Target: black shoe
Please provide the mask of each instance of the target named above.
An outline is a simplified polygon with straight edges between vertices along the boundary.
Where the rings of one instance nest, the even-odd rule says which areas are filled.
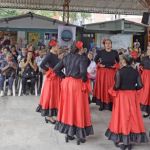
[[[80,140],[77,140],[77,145],[80,145]]]
[[[31,95],[35,95],[35,91],[33,90],[31,90]]]
[[[37,92],[39,96],[41,94],[41,90]]]
[[[80,145],[80,143],[85,143],[86,141],[86,139],[77,139],[77,145]]]
[[[123,144],[120,144],[119,146],[121,150],[126,150],[127,146]]]
[[[67,135],[69,140],[74,140],[76,138],[68,135]]]
[[[114,142],[115,147],[118,147],[116,148],[120,147],[119,143]]]
[[[48,123],[55,124],[57,122],[55,120],[53,121],[50,120],[45,117],[45,122]]]
[[[86,141],[86,139],[80,139],[81,144],[82,143],[85,143]]]
[[[103,106],[100,106],[99,111],[103,111],[104,110]]]
[[[22,96],[27,96],[27,93],[23,93]]]
[[[45,116],[45,122],[48,123],[49,121]]]
[[[66,134],[65,139],[66,143],[70,142],[68,141],[70,140],[74,140],[75,138],[71,136],[67,135]]]
[[[69,140],[68,136],[65,136],[65,142],[68,143],[69,141]]]
[[[127,148],[128,150],[132,150],[132,145],[131,144],[127,146]]]
[[[150,114],[144,114],[143,117],[146,118],[150,116]]]

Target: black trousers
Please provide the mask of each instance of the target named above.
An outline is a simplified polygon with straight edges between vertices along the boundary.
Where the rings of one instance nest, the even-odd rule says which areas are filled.
[[[40,95],[41,91],[41,90],[43,82],[43,73],[41,72],[39,72],[40,81],[38,81],[39,83],[39,87],[38,92]]]
[[[31,89],[30,87],[31,93],[34,91],[36,78],[35,77],[29,78],[22,77],[22,88],[23,94],[26,94],[26,89],[27,81],[30,80],[31,80],[31,86],[30,84]]]

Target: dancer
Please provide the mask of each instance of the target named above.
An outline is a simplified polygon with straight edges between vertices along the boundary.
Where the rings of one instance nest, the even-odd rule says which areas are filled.
[[[59,103],[60,89],[61,78],[59,77],[63,77],[63,75],[60,71],[58,74],[58,77],[53,71],[53,69],[55,65],[59,62],[58,56],[59,48],[57,43],[55,40],[51,40],[49,44],[52,47],[50,51],[44,59],[40,65],[42,69],[46,71],[46,76],[43,87],[41,93],[40,99],[40,103],[36,110],[36,111],[41,113],[42,116],[45,116],[45,119],[46,123],[51,122],[49,123],[55,124],[56,121],[55,121],[54,117],[57,116],[58,106]]]
[[[142,59],[141,65],[143,69],[142,70],[142,75],[141,75],[144,86],[142,90],[140,91],[141,95],[140,93],[141,106],[141,110],[145,112],[146,113],[142,116],[146,118],[146,117],[150,116],[150,48],[148,48],[147,51],[147,56]]]
[[[140,76],[137,70],[130,66],[133,62],[132,58],[129,56],[124,56],[122,61],[123,67],[119,70],[116,72],[114,90],[115,91],[111,90],[110,95],[111,93],[114,97],[113,107],[111,120],[109,126],[109,127],[105,134],[108,138],[108,139],[113,141],[117,147],[121,147],[119,148],[123,150],[127,149],[130,150],[132,149],[132,143],[144,143],[148,142],[148,140],[145,131],[144,124],[142,119],[142,115],[140,109],[140,104],[139,97],[137,91],[138,90],[142,88],[142,84]]]
[[[93,102],[100,106],[99,110],[101,111],[104,110],[112,110],[112,99],[110,95],[108,93],[108,89],[113,86],[114,82],[114,78],[116,70],[116,65],[119,61],[119,56],[117,51],[113,50],[112,49],[112,42],[110,39],[106,39],[104,42],[104,48],[106,49],[97,52],[97,54],[95,58],[95,62],[97,63],[97,72],[95,84],[93,96]]]
[[[90,110],[89,105],[88,98],[88,94],[90,90],[90,82],[87,81],[87,62],[82,59],[82,49],[83,43],[79,40],[76,44],[76,48],[72,52],[65,56],[61,62],[53,69],[56,73],[60,71],[61,69],[65,68],[66,76],[66,77],[62,82],[61,86],[60,103],[58,113],[57,121],[55,127],[55,129],[59,131],[61,133],[66,134],[66,142],[68,142],[68,140],[73,140],[75,135],[77,138],[77,143],[79,146],[80,142],[84,143],[86,140],[86,136],[93,134],[93,128],[91,122]]]

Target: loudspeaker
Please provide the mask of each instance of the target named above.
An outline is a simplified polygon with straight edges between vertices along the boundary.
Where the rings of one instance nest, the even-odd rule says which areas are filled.
[[[144,12],[143,14],[142,23],[148,25],[150,25],[150,13],[148,12]]]

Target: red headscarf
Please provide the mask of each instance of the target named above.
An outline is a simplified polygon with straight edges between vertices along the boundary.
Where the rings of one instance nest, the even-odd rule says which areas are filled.
[[[83,48],[83,42],[81,41],[77,41],[75,45],[77,49],[78,47],[79,50]]]
[[[134,50],[130,53],[130,54],[133,59],[137,59],[138,57],[138,52]]]
[[[53,47],[57,45],[57,41],[55,40],[50,40],[49,45],[49,46]]]

